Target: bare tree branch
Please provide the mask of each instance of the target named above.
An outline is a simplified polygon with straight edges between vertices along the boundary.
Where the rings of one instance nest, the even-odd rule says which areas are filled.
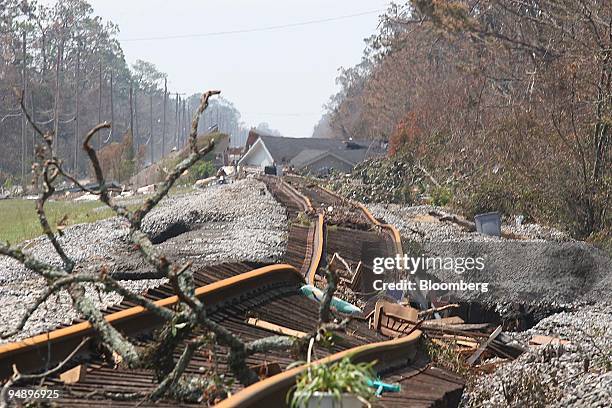
[[[325,269],[327,280],[327,286],[324,292],[323,297],[321,301],[319,312],[319,324],[330,323],[330,308],[332,299],[335,292],[337,288],[337,276],[335,272],[331,270],[328,265]]]
[[[79,344],[65,359],[53,368],[40,374],[33,374],[29,375],[20,373],[17,369],[15,365],[13,365],[13,374],[9,380],[5,383],[0,392],[0,408],[9,408],[8,392],[11,387],[21,381],[27,381],[44,378],[54,374],[61,370],[65,365],[69,363],[76,354],[80,351],[83,346],[89,342],[90,338],[86,336]]]

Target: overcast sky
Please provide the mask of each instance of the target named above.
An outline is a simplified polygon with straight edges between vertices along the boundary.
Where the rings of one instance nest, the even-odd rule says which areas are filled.
[[[247,126],[267,122],[286,136],[309,137],[323,110],[322,106],[336,89],[335,80],[339,66],[351,66],[359,62],[364,46],[363,39],[375,32],[379,14],[385,9],[388,1],[378,0],[313,0],[307,1],[235,0],[215,1],[193,0],[90,0],[97,14],[118,24],[121,31],[119,36],[129,64],[140,58],[152,62],[169,75],[169,87],[174,92],[192,93],[212,88],[221,89],[224,97],[236,104]],[[238,31],[307,22],[323,19],[335,19],[330,21],[262,31],[158,40],[133,40],[147,38]]]

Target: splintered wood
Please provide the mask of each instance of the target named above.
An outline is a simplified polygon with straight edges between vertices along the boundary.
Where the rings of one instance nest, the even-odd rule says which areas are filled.
[[[384,335],[393,338],[405,336],[416,328],[424,332],[433,343],[447,347],[451,347],[458,353],[465,356],[467,365],[473,365],[478,361],[493,356],[509,359],[513,359],[519,356],[524,350],[519,346],[510,343],[511,339],[501,334],[502,326],[499,326],[491,333],[491,325],[487,323],[466,323],[460,316],[449,316],[437,318],[431,318],[432,315],[446,314],[459,306],[455,304],[419,311],[406,304],[397,304],[382,299],[377,301],[374,309],[367,317],[370,327]],[[531,341],[544,343],[549,340],[542,337],[532,339]]]

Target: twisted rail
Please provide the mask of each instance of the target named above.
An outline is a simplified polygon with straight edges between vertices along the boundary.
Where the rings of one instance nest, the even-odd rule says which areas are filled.
[[[0,378],[5,378],[12,373],[12,365],[16,364],[20,371],[27,371],[40,369],[47,364],[51,365],[64,359],[75,349],[82,339],[95,334],[90,322],[82,322],[70,326],[52,331],[12,343],[0,345]],[[304,284],[304,279],[300,272],[291,265],[279,264],[260,268],[213,283],[196,289],[195,294],[200,299],[210,308],[220,307],[224,304],[241,297],[277,284]],[[107,315],[105,319],[117,329],[126,335],[135,335],[145,330],[150,330],[162,324],[161,318],[141,306],[137,306]],[[177,296],[172,296],[154,302],[158,307],[172,307],[180,302]]]
[[[328,364],[335,362],[349,355],[353,362],[365,362],[376,361],[375,370],[380,371],[386,368],[406,365],[413,361],[416,355],[421,332],[417,330],[407,336],[387,341],[367,344],[342,351],[311,363],[311,365]],[[267,406],[272,407],[281,407],[286,406],[286,396],[295,383],[297,376],[308,369],[309,365],[302,365],[265,379],[245,388],[215,406],[219,408],[247,408]]]
[[[0,345],[0,378],[5,378],[12,374],[12,365],[16,364],[19,370],[23,372],[37,370],[61,361],[71,353],[84,338],[95,334],[92,325],[88,322],[83,322],[61,328],[15,342]],[[209,308],[220,307],[225,303],[273,285],[305,282],[304,277],[295,267],[285,264],[278,264],[260,268],[198,288],[195,293]],[[130,336],[155,328],[163,323],[160,318],[141,306],[137,306],[106,315],[105,319],[124,334]],[[305,281],[312,284],[323,255],[323,215],[319,214],[315,222],[314,234],[310,248],[313,252],[306,255],[305,263],[309,259]],[[291,199],[305,211],[314,211],[310,200],[284,182],[284,187]],[[179,302],[178,295],[154,301],[158,307],[172,307]],[[83,348],[80,355],[88,352]]]

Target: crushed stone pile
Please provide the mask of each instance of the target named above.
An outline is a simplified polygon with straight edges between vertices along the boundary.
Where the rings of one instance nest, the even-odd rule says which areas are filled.
[[[514,334],[515,340],[529,350],[516,360],[502,364],[491,374],[480,376],[469,386],[463,397],[462,406],[467,407],[499,406],[510,407],[544,406],[549,407],[612,407],[612,321],[610,317],[612,310],[611,304],[600,304],[555,314],[542,320],[535,326],[527,331]],[[540,346],[529,346],[529,340],[534,335],[544,335],[566,340],[570,344],[551,344]]]
[[[446,208],[429,205],[407,206],[395,204],[371,204],[367,206],[377,218],[381,218],[397,227],[405,239],[418,242],[432,242],[449,241],[453,242],[464,241],[475,241],[484,242],[507,241],[507,238],[489,236],[469,231],[457,224],[449,221],[440,221],[435,217],[431,216],[430,213],[437,213],[444,217],[451,217],[455,215],[449,212]],[[514,224],[502,223],[502,233],[511,234],[521,237],[521,241],[549,241],[562,242],[573,241],[573,239],[565,233],[554,228],[535,224]]]
[[[251,179],[246,179],[232,184],[216,186],[199,192],[165,198],[143,221],[143,229],[159,242],[158,247],[172,259],[189,257],[202,265],[240,261],[273,262],[279,259],[285,251],[287,236],[286,210],[268,194],[260,195],[264,183]],[[76,270],[97,272],[103,264],[110,274],[121,274],[121,284],[135,292],[142,292],[165,282],[161,279],[142,279],[154,272],[128,240],[128,222],[116,217],[93,223],[76,225],[66,228],[59,240],[67,253],[77,263]],[[5,331],[17,324],[26,309],[42,292],[45,285],[44,280],[12,259],[0,256],[0,297],[4,303],[0,315],[0,326]],[[32,317],[19,335],[0,341],[5,342],[27,337],[72,321],[77,317],[68,294],[61,292],[47,300]],[[38,258],[59,266],[60,260],[45,236],[22,243],[24,250]],[[90,297],[100,309],[120,302],[122,297],[114,293],[106,293],[91,285],[87,289]]]
[[[584,242],[574,240],[556,229],[535,224],[517,225],[502,225],[502,232],[513,234],[517,239],[489,236],[470,231],[451,221],[442,221],[429,215],[433,212],[449,217],[453,215],[440,207],[426,205],[413,207],[389,204],[369,204],[369,208],[375,216],[398,227],[403,238],[405,251],[411,256],[446,257],[456,258],[467,257],[483,257],[485,269],[467,271],[460,274],[453,270],[433,269],[424,271],[425,276],[441,282],[488,282],[488,292],[466,291],[452,293],[460,300],[481,302],[491,305],[521,304],[532,310],[559,309],[573,303],[590,303],[606,300],[612,302],[612,259],[603,251]]]

